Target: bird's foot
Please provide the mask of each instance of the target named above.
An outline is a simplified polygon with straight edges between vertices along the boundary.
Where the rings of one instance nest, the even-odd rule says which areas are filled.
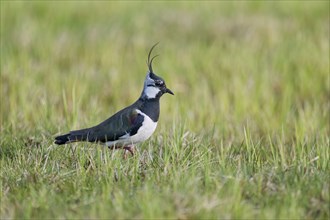
[[[134,156],[135,150],[135,146],[133,145],[128,145],[124,147],[123,146],[124,152],[124,157],[123,155],[124,159],[128,159],[127,158],[128,153],[131,153],[132,156]]]

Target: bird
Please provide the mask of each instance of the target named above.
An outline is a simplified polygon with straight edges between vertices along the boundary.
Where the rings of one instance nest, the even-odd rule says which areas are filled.
[[[153,61],[158,55],[151,57],[152,52],[158,43],[152,46],[148,54],[147,64],[148,70],[145,78],[142,92],[139,98],[131,105],[119,111],[104,121],[95,126],[78,130],[73,130],[68,133],[61,135],[55,137],[55,144],[60,145],[69,144],[75,142],[92,142],[104,145],[111,149],[124,149],[124,157],[126,158],[127,153],[130,152],[133,156],[135,153],[135,145],[145,141],[154,133],[158,123],[160,112],[160,98],[167,93],[173,95],[175,94],[167,87],[163,78],[157,75],[153,70],[152,65]]]

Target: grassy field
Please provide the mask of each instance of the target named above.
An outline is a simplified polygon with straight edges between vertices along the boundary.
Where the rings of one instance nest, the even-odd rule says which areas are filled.
[[[1,136],[0,140],[1,190],[0,219],[25,218],[141,218],[145,219],[162,218],[191,219],[209,218],[310,219],[329,219],[330,156],[329,143],[330,80],[329,75],[329,1],[233,2],[103,2],[39,2],[1,1]],[[162,96],[160,121],[154,136],[140,146],[136,155],[124,161],[121,150],[111,151],[96,144],[79,143],[63,146],[53,145],[54,136],[75,129],[95,125],[136,100],[140,94],[147,69],[146,60],[150,46],[159,41],[159,46],[154,50],[161,55],[154,63],[154,71],[164,78],[176,96]]]

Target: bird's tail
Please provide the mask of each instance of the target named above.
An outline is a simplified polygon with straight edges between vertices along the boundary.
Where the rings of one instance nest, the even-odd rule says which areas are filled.
[[[79,141],[86,141],[88,138],[89,129],[84,129],[80,130],[72,131],[71,132],[66,134],[55,137],[55,144],[60,145],[66,144]]]
[[[70,134],[69,132],[68,134],[66,134],[55,137],[55,144],[60,145],[67,144],[65,143],[70,143],[70,138],[69,140]]]

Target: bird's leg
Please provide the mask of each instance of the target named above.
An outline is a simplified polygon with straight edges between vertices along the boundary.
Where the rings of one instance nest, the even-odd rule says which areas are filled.
[[[135,151],[135,147],[132,143],[132,145],[128,145],[123,147],[124,151],[124,159],[127,159],[127,156],[128,152],[131,153],[132,156],[134,156]]]

